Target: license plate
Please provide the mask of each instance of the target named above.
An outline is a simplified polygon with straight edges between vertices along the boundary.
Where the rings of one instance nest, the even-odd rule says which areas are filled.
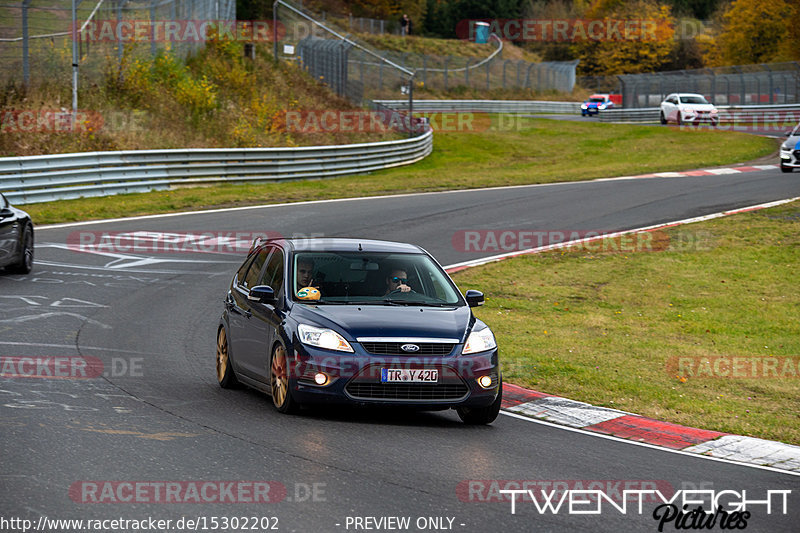
[[[438,369],[387,369],[381,369],[381,383],[438,383]]]

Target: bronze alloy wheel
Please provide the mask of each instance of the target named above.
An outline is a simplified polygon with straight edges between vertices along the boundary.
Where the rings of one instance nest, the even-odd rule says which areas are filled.
[[[218,382],[222,388],[231,388],[235,386],[237,382],[230,360],[227,337],[224,327],[220,327],[218,335],[216,353],[216,370]]]
[[[296,406],[289,389],[289,378],[288,363],[284,346],[279,344],[274,348],[271,360],[270,369],[271,378],[270,381],[273,404],[279,412],[286,413],[293,412]]]

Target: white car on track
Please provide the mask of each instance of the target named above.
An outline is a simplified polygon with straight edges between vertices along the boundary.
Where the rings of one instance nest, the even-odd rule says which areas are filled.
[[[679,125],[684,124],[698,124],[702,122],[707,122],[714,126],[718,125],[719,119],[718,110],[713,104],[709,103],[703,95],[691,93],[674,93],[667,96],[660,106],[660,120],[661,124],[666,124],[670,122],[674,122]]]

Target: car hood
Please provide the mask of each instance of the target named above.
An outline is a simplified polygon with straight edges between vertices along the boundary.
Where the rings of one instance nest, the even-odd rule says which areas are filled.
[[[700,111],[710,111],[717,108],[712,104],[693,104],[683,103],[679,105],[683,109],[689,108]]]
[[[800,141],[800,136],[790,136],[787,140],[782,143],[782,147],[789,149],[795,149]]]
[[[413,337],[458,339],[458,342],[464,342],[467,331],[474,321],[470,308],[466,306],[442,308],[419,306],[367,305],[319,305],[295,304],[292,313],[295,320],[334,329],[343,335],[349,341],[355,341],[360,337]]]

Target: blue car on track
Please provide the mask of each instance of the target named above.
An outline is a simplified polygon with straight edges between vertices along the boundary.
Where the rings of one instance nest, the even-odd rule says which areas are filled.
[[[498,416],[502,397],[502,381],[495,338],[488,326],[473,315],[471,308],[484,304],[483,293],[471,289],[463,296],[441,266],[422,248],[410,244],[358,239],[275,239],[255,242],[247,258],[234,275],[224,302],[225,307],[217,328],[216,368],[219,385],[226,389],[241,383],[270,394],[276,410],[287,413],[307,404],[331,404],[403,406],[427,410],[455,409],[465,424],[489,424]]]
[[[614,103],[608,94],[593,94],[581,106],[581,112],[582,116],[598,115],[601,110],[609,109],[614,107]]]

